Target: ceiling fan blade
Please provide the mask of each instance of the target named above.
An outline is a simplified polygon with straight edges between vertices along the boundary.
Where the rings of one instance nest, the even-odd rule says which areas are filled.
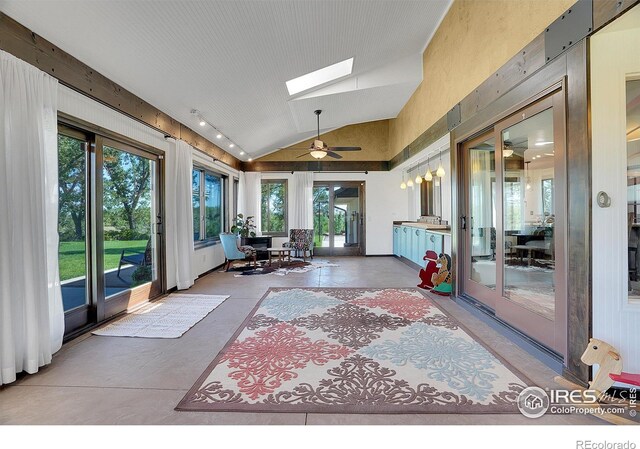
[[[337,153],[336,153],[332,151],[326,151],[327,155],[328,156],[337,159],[342,159],[342,156]]]
[[[361,151],[361,147],[329,147],[328,149],[331,151]]]
[[[311,155],[309,153],[305,153],[299,156],[296,157],[298,158],[300,158]]]

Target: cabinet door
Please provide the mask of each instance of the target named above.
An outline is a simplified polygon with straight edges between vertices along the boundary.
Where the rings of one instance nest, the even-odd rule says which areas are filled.
[[[399,255],[399,236],[400,228],[397,226],[393,226],[393,254],[397,256]]]
[[[407,228],[406,226],[402,226],[400,227],[399,236],[399,248],[400,250],[399,255],[403,257],[407,257],[408,243],[409,236],[407,232]]]
[[[413,261],[417,264],[421,266],[423,262],[422,258],[424,257],[425,250],[426,238],[424,230],[420,229],[416,229],[414,234],[417,234],[416,238],[416,242],[414,256]]]

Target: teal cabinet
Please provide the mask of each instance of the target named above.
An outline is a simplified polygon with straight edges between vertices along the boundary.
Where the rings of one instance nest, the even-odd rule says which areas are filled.
[[[434,233],[424,229],[410,226],[399,226],[393,225],[393,247],[394,255],[405,258],[420,266],[424,266],[424,258],[426,251],[430,250],[438,254],[443,252],[444,235]]]

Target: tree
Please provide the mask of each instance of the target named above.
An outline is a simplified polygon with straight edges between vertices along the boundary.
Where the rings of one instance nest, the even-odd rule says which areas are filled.
[[[285,206],[285,187],[283,183],[262,183],[261,220],[262,230],[268,232],[286,232],[284,223],[285,217],[284,204]]]
[[[58,160],[59,174],[58,178],[59,188],[59,208],[61,228],[61,234],[70,234],[63,231],[64,225],[67,218],[70,217],[73,223],[73,235],[75,240],[82,240],[84,237],[84,231],[83,227],[85,215],[85,149],[82,141],[61,135],[58,135]]]
[[[105,173],[104,182],[105,202],[114,207],[121,207],[126,223],[131,231],[136,231],[136,211],[139,206],[148,207],[150,203],[150,163],[147,159],[125,152],[116,149],[105,147],[104,151],[103,162]]]

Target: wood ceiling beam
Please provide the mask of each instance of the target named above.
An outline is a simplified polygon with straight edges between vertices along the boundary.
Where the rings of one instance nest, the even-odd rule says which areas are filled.
[[[58,79],[60,83],[166,135],[183,140],[203,152],[235,169],[240,169],[241,161],[198,134],[186,126],[112,81],[3,13],[0,13],[0,49],[5,51],[51,75]]]

